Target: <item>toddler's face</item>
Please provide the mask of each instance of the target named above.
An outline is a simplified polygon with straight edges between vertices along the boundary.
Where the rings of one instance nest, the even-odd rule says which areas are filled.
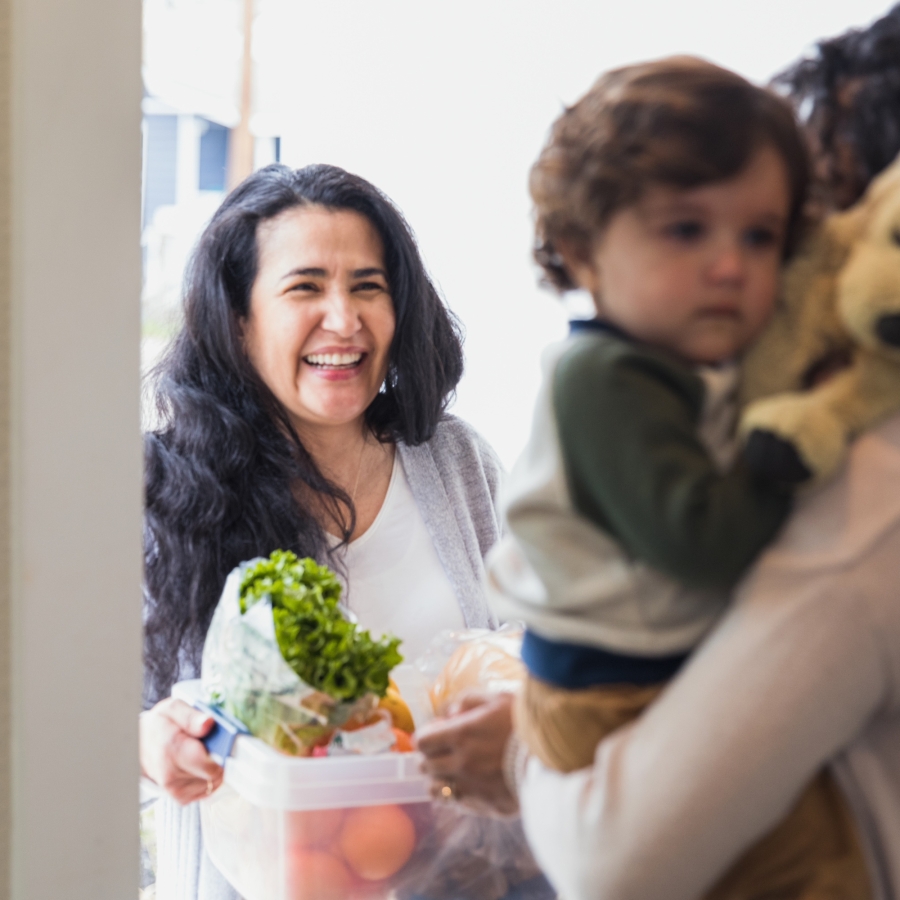
[[[758,336],[773,310],[789,213],[789,191],[785,165],[775,150],[767,146],[760,149],[741,173],[729,180],[685,190],[656,186],[649,188],[638,203],[616,212],[576,277],[592,292],[600,316],[618,325],[639,340],[668,349],[689,362],[713,364],[736,356]]]

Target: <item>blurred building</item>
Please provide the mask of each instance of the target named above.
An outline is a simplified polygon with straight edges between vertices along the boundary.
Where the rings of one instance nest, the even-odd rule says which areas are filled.
[[[181,291],[185,267],[200,231],[223,199],[227,184],[229,136],[240,120],[239,92],[243,61],[243,0],[146,0],[144,7],[143,115],[142,244],[144,278],[142,304],[144,366],[151,364],[178,326]],[[280,159],[280,137],[264,131],[265,117],[250,122],[254,137],[254,169]]]

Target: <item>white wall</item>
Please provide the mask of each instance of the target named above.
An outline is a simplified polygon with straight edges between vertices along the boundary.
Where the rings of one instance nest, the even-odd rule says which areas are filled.
[[[526,176],[552,119],[607,67],[684,51],[702,55],[762,82],[797,57],[814,40],[866,22],[887,10],[890,0],[679,0],[456,0],[452,3],[424,3],[419,0],[343,0],[337,3],[300,3],[260,0],[255,43],[262,114],[282,122],[282,159],[295,166],[321,161],[339,164],[372,180],[401,206],[417,233],[432,273],[466,326],[468,369],[455,410],[473,422],[511,464],[525,438],[537,381],[540,348],[564,332],[564,313],[552,295],[538,289],[529,256],[531,235]]]
[[[12,561],[4,572],[11,598],[11,658],[3,658],[13,713],[2,729],[11,750],[11,774],[0,783],[0,797],[13,837],[0,850],[12,863],[11,885],[0,884],[0,896],[21,900],[122,900],[136,895],[138,874],[137,795],[137,716],[140,706],[141,467],[139,421],[140,171],[140,4],[110,0],[2,0],[11,10],[10,29],[0,31],[0,59],[11,52],[11,69],[0,73],[0,93],[10,92],[11,111],[0,124],[0,133],[11,142],[11,163],[0,175],[12,191],[12,203],[0,210],[11,231],[0,235],[8,243],[11,278],[0,286],[11,309],[10,352],[0,359],[12,421],[0,438],[11,450],[0,477],[12,485],[12,506],[0,527],[0,538]]]

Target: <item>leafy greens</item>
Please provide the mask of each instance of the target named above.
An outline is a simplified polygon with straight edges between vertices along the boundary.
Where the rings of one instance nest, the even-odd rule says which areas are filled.
[[[384,696],[388,687],[390,670],[403,660],[398,648],[401,639],[389,636],[375,641],[369,633],[346,619],[339,607],[341,584],[331,570],[309,558],[299,559],[293,552],[276,550],[269,557],[250,566],[244,571],[240,587],[240,606],[242,614],[259,601],[270,598],[277,643],[286,662],[304,682],[340,701],[354,701],[368,693]]]

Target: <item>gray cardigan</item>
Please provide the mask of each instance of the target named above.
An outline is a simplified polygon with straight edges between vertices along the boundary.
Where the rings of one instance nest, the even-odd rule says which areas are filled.
[[[502,468],[492,449],[470,426],[453,417],[446,417],[439,425],[433,438],[427,443],[414,447],[398,443],[398,452],[413,495],[434,544],[437,554],[454,589],[467,627],[496,627],[496,621],[487,606],[482,587],[484,557],[500,537],[500,521],[497,511],[497,499]],[[198,807],[196,803],[183,808],[164,794],[156,804],[157,851],[157,900],[240,900],[239,896],[213,865],[203,850]],[[183,671],[180,678],[195,677],[193,672]]]

